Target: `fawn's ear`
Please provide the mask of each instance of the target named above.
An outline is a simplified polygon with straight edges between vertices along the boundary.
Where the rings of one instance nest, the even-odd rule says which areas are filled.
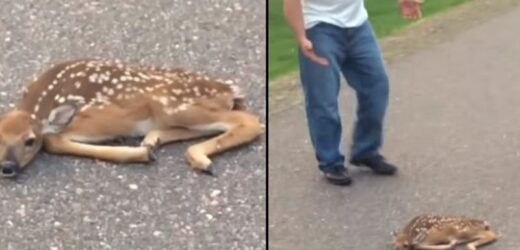
[[[76,113],[77,109],[75,105],[69,104],[65,104],[60,106],[59,106],[52,110],[49,115],[47,121],[44,125],[43,134],[50,133],[56,133],[60,131],[64,128],[71,122],[73,117]]]

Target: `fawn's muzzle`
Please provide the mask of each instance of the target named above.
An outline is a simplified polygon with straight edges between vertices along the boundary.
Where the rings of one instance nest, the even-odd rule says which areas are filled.
[[[19,169],[19,165],[16,163],[12,161],[5,161],[0,164],[0,176],[3,177],[12,177],[16,175]]]

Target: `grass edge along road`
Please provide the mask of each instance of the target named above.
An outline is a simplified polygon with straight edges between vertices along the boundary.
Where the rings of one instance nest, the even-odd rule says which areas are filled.
[[[268,77],[270,81],[293,71],[297,70],[296,51],[297,46],[293,38],[292,33],[285,21],[283,14],[283,0],[268,0],[269,7],[268,10],[268,44],[269,48],[268,53]],[[399,14],[397,6],[397,0],[365,0],[365,4],[370,16],[370,20],[378,38],[389,35],[410,24],[416,22],[404,20]],[[433,15],[447,9],[472,0],[425,0],[422,6],[423,18]]]

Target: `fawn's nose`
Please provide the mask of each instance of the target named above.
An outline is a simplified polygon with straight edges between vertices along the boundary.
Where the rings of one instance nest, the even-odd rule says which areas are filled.
[[[1,173],[0,171],[0,176],[3,177],[12,177],[16,175],[19,168],[18,164],[12,161],[5,161],[0,164]]]

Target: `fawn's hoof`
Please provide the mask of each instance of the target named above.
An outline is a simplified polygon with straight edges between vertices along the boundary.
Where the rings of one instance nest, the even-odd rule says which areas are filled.
[[[211,166],[206,169],[204,170],[198,170],[199,173],[213,177],[217,177],[215,173],[213,171],[211,167]]]
[[[161,142],[159,137],[145,137],[141,143],[141,146],[152,147],[156,149],[160,148]]]
[[[158,157],[157,158],[157,154],[158,148],[153,146],[147,145],[146,146],[148,158],[148,162],[156,162]]]
[[[206,171],[210,170],[211,161],[206,155],[202,153],[202,151],[192,146],[186,151],[185,156],[191,166],[195,169],[202,171]]]

